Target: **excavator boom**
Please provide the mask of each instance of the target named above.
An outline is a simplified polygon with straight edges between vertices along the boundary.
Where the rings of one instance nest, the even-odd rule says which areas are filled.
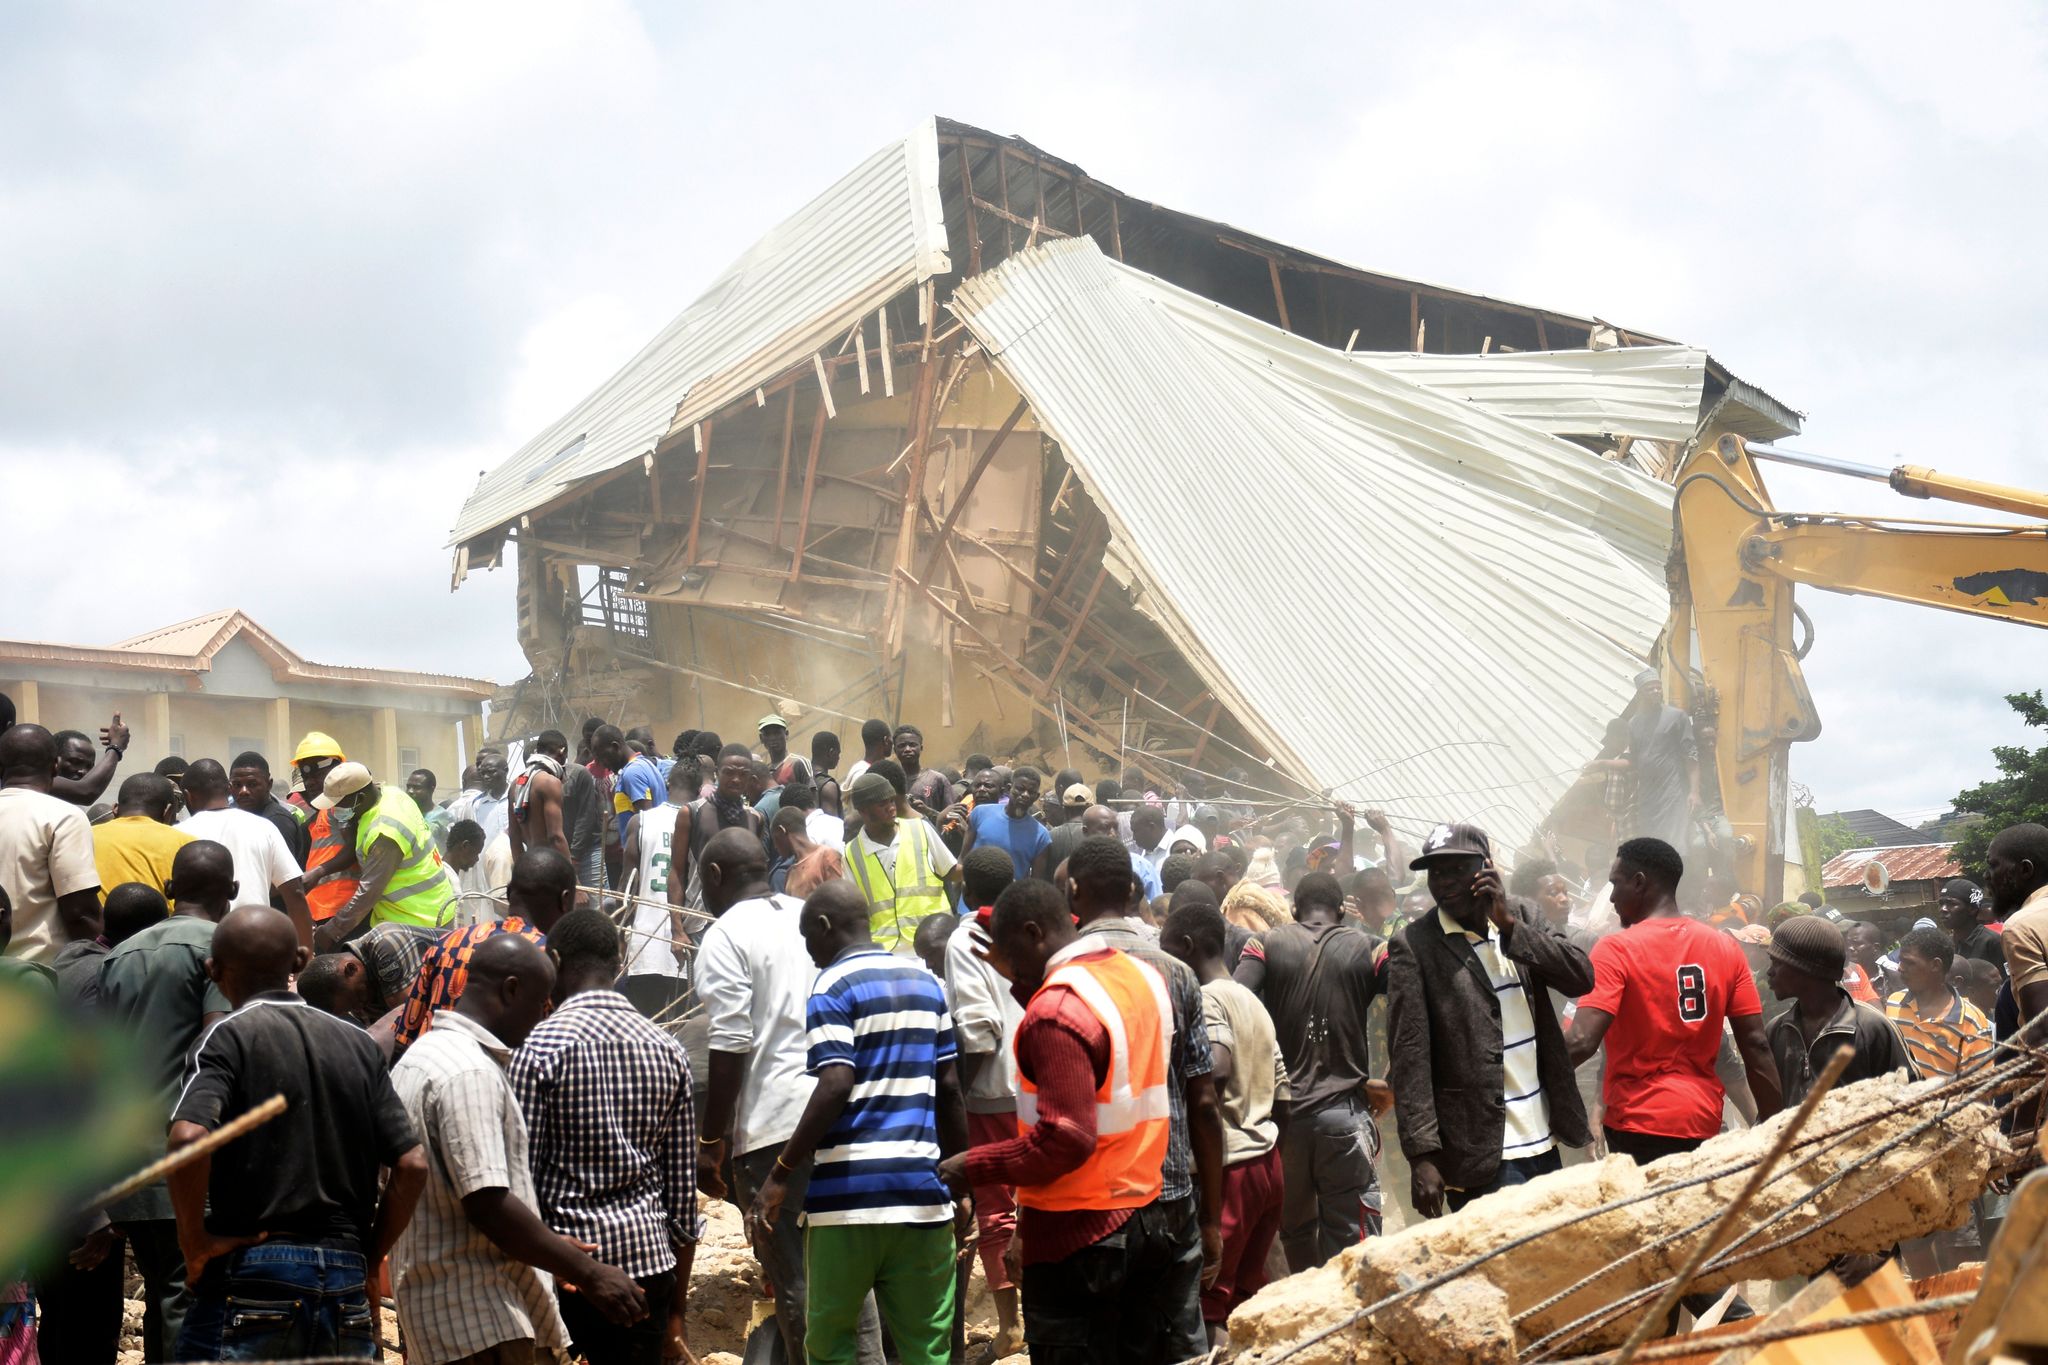
[[[1795,584],[1912,603],[2014,623],[2048,626],[2048,525],[2008,526],[1778,512],[1756,464],[1759,458],[1884,482],[1900,493],[2048,519],[2048,495],[1904,466],[1890,471],[1744,443],[1738,436],[1724,435],[1696,448],[1675,479],[1672,609],[1659,660],[1667,695],[1699,719],[1703,789],[1717,794],[1734,842],[1733,870],[1741,888],[1772,904],[1783,897],[1789,745],[1817,737],[1821,726],[1799,663],[1808,647],[1795,639]]]

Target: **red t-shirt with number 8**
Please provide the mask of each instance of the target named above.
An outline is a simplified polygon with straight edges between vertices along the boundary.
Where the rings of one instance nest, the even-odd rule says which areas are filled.
[[[1759,1015],[1762,1007],[1742,949],[1728,933],[1683,917],[1658,917],[1599,940],[1590,951],[1596,986],[1577,1003],[1613,1016],[1603,1042],[1606,1054],[1603,1098],[1605,1126],[1631,1132],[1686,1139],[1711,1137],[1720,1132],[1725,1092],[1714,1067],[1722,1043],[1724,1018]]]

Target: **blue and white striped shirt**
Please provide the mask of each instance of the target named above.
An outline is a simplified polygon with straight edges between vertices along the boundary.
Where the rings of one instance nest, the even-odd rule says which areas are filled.
[[[803,1206],[809,1225],[932,1223],[950,1220],[953,1200],[936,1174],[940,1155],[936,1118],[937,1067],[955,1058],[955,1039],[940,981],[922,966],[870,945],[845,954],[818,974],[807,1008],[808,1070],[814,1077],[830,1066],[851,1065],[855,1081],[846,1105],[818,1149]]]

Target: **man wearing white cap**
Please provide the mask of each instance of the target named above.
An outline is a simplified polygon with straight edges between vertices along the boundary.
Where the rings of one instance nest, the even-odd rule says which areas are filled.
[[[362,763],[344,762],[326,773],[322,792],[313,802],[319,810],[345,809],[354,815],[355,845],[362,872],[354,896],[315,932],[315,950],[321,952],[334,951],[366,917],[371,924],[390,922],[429,926],[446,924],[452,916],[456,894],[452,878],[443,866],[417,805],[402,789],[376,783]]]

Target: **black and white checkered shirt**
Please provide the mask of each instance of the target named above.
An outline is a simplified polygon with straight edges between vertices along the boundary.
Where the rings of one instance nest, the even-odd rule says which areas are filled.
[[[696,1189],[696,1141],[692,1075],[683,1048],[614,990],[590,990],[571,996],[534,1030],[512,1060],[508,1076],[528,1122],[533,1177],[544,1221],[558,1233],[598,1245],[598,1257],[639,1279],[674,1268],[678,1243],[695,1240],[700,1230]]]

